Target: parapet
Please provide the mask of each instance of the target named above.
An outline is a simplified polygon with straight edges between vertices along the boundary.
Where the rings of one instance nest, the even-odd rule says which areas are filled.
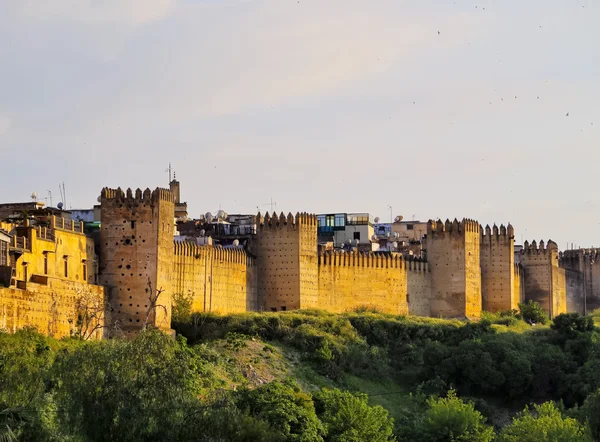
[[[174,241],[174,254],[176,257],[180,256],[184,256],[192,257],[196,259],[203,257],[211,256],[216,261],[244,264],[248,266],[254,266],[254,258],[247,253],[243,248],[225,248],[221,246],[203,245],[199,245],[190,241]]]
[[[418,257],[406,257],[405,260],[406,269],[409,271],[420,272],[430,272],[429,265],[426,259]]]
[[[542,254],[546,254],[549,252],[558,251],[558,247],[556,243],[550,239],[546,245],[542,239],[538,245],[535,240],[530,243],[527,241],[524,242],[523,249],[519,252],[521,255]]]
[[[396,255],[368,252],[349,252],[334,250],[336,251],[325,251],[319,254],[319,266],[361,267],[382,268],[405,268],[404,261],[401,255]]]
[[[101,196],[101,202],[112,201],[123,204],[133,203],[140,204],[152,204],[160,201],[164,201],[174,203],[175,199],[173,192],[167,189],[161,188],[157,188],[152,192],[148,187],[143,191],[139,188],[134,191],[129,187],[125,192],[121,188],[113,189],[106,187],[102,189]]]
[[[480,233],[480,225],[477,221],[463,217],[463,220],[459,221],[455,218],[452,222],[448,219],[443,223],[439,218],[437,221],[429,220],[427,224],[427,233],[428,237],[439,235],[449,234],[461,236],[468,232],[475,233]]]
[[[298,213],[294,216],[290,213],[286,216],[283,212],[278,216],[275,212],[271,215],[267,212],[264,217],[263,217],[259,211],[256,218],[257,225],[259,230],[265,228],[295,228],[299,226],[306,226],[317,227],[317,222],[316,215],[304,212]]]
[[[481,243],[490,242],[492,238],[499,240],[502,238],[514,239],[514,230],[513,226],[509,223],[506,227],[502,223],[499,228],[495,223],[491,229],[489,225],[486,225],[484,229],[484,227],[480,225],[481,237]]]

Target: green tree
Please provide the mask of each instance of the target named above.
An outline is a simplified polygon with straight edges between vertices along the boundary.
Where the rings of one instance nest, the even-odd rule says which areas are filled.
[[[495,436],[493,428],[485,424],[485,418],[474,407],[473,403],[466,403],[456,396],[455,391],[450,390],[445,398],[437,398],[433,397],[427,400],[427,408],[421,421],[416,424],[415,433],[411,440],[427,442],[491,442]]]
[[[192,294],[187,295],[180,293],[174,293],[172,297],[172,309],[171,318],[174,323],[186,323],[190,321],[192,312],[193,296]]]
[[[586,442],[591,441],[584,428],[574,418],[563,418],[560,412],[553,402],[547,402],[540,405],[535,405],[533,411],[527,408],[504,429],[498,438],[499,442]]]
[[[538,303],[531,300],[529,300],[525,303],[520,303],[518,304],[521,315],[525,321],[530,322],[543,324],[547,323],[549,319],[547,315],[544,310],[540,307]]]
[[[586,316],[582,316],[577,313],[562,313],[555,317],[551,326],[552,329],[564,335],[572,335],[578,332],[588,332],[594,330],[594,321],[592,317]]]
[[[61,355],[54,367],[54,377],[56,405],[61,411],[59,417],[63,425],[89,441],[127,441],[172,440],[186,420],[186,413],[198,405],[202,377],[207,375],[184,343],[176,341],[158,330],[150,329],[130,340],[90,342],[73,352]]]
[[[393,431],[394,425],[386,410],[380,406],[368,406],[368,396],[361,394],[355,394],[337,389],[323,389],[313,395],[317,415],[325,426],[326,432],[325,442],[360,442],[364,441],[377,442],[394,441]]]
[[[587,398],[582,407],[578,410],[583,420],[586,422],[592,437],[596,441],[600,441],[600,389]]]
[[[237,405],[241,410],[248,411],[251,417],[265,421],[282,435],[285,441],[298,442],[322,442],[324,431],[323,425],[316,416],[314,405],[311,396],[303,392],[294,381],[288,380],[284,382],[273,382],[266,384],[255,390],[244,390],[239,393]]]

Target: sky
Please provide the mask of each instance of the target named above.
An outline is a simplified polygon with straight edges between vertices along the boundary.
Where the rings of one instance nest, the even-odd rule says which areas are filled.
[[[171,161],[192,217],[221,208],[230,213],[264,213],[274,200],[278,212],[368,212],[384,221],[401,214],[405,219],[472,218],[484,224],[513,223],[517,242],[554,239],[560,248],[600,246],[600,26],[600,2],[593,0],[147,0],[0,0],[0,202],[28,201],[33,191],[44,199],[51,190],[54,205],[60,200],[59,183],[65,182],[67,208],[91,208],[103,187],[168,187],[167,166]]]

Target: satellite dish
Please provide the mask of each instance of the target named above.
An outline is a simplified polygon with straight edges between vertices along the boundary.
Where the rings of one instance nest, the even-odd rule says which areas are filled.
[[[397,248],[398,247],[398,243],[397,242],[393,242],[392,244],[393,248]]]
[[[208,223],[210,223],[213,219],[212,213],[208,212],[205,214],[205,218]]]
[[[57,208],[60,210],[62,210],[64,205],[62,204],[64,203],[60,202],[57,204]]]
[[[375,223],[379,223],[380,219],[379,217],[375,217],[374,221]]]
[[[374,234],[371,238],[371,240],[375,242],[376,240],[377,242],[377,236],[375,235]]]
[[[397,223],[402,221],[403,219],[403,217],[401,216],[396,216],[394,220],[394,222],[396,222]]]
[[[360,241],[357,239],[354,240],[354,245],[357,246],[359,245]]]
[[[201,231],[200,229],[200,236],[203,237],[205,236],[206,232],[203,228]]]
[[[387,232],[386,235],[387,238],[390,238],[391,236],[391,232]]]
[[[100,203],[101,201],[101,196],[98,196],[97,201],[98,202]]]
[[[225,220],[227,218],[227,214],[226,212],[222,210],[218,210],[217,214],[217,218],[221,220]]]
[[[400,236],[398,232],[394,232],[394,236],[395,238],[399,238],[399,236]]]
[[[233,242],[233,246],[236,247],[240,246],[239,245],[239,240],[237,239],[236,238]]]
[[[38,196],[37,192],[33,192],[31,195],[31,199],[34,201],[37,201],[37,196]]]

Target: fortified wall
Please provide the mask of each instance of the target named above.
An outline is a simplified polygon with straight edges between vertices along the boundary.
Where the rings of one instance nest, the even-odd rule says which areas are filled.
[[[168,190],[158,188],[154,191],[137,189],[134,194],[131,189],[126,190],[104,188],[101,193],[100,274],[100,281],[108,290],[108,300],[115,312],[114,318],[125,335],[140,329],[146,324],[170,331],[171,318],[172,280],[174,249],[174,195]]]
[[[421,259],[410,259],[405,262],[407,273],[407,294],[408,314],[418,316],[431,316],[431,308],[430,304],[431,294],[431,275],[428,262]]]
[[[318,268],[318,301],[317,308],[338,313],[356,309],[361,307],[370,308],[376,308],[381,311],[394,314],[408,314],[407,293],[407,273],[405,263],[400,255],[395,256],[371,253],[347,253],[336,251],[323,252],[319,257]]]
[[[467,218],[459,222],[455,218],[454,222],[428,221],[427,246],[427,257],[431,271],[432,285],[430,304],[432,316],[479,318],[482,308],[481,279],[480,246],[480,224]]]
[[[565,269],[559,268],[558,253],[558,246],[552,241],[548,241],[547,248],[542,240],[539,245],[534,241],[530,244],[526,240],[523,249],[520,253],[520,261],[525,271],[524,286],[525,296],[527,300],[532,300],[538,303],[543,308],[550,318],[552,318],[561,313],[567,313],[567,293],[565,277]]]
[[[560,254],[559,259],[559,266],[565,270],[567,298],[567,310],[585,314],[600,307],[600,250],[593,248],[590,249],[567,250]]]
[[[201,312],[234,313],[258,310],[257,278],[255,259],[241,249],[226,249],[209,245],[199,245],[189,242],[177,242],[174,247],[173,286],[173,293],[183,295],[192,299],[192,310]]]

